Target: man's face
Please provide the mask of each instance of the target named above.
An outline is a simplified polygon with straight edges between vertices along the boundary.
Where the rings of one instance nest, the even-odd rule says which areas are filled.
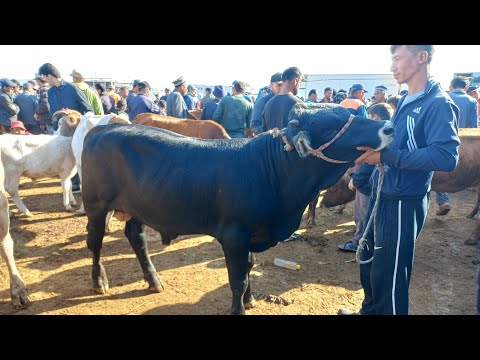
[[[11,94],[14,92],[15,87],[9,86],[3,86],[4,91],[5,91]]]
[[[179,92],[183,97],[187,92],[187,85],[183,84],[179,87]]]
[[[20,128],[11,128],[11,134],[24,135],[25,135],[25,130],[24,130]]]
[[[167,97],[170,93],[170,90],[165,90],[165,94]]]
[[[50,75],[44,75],[44,78],[49,85],[52,86],[54,85],[54,79],[55,79],[52,75],[48,74]]]
[[[470,91],[469,95],[478,100],[479,99],[479,95],[478,90],[476,90],[471,92]]]
[[[385,93],[383,91],[379,90],[375,90],[374,94],[375,100],[376,102],[385,101]]]
[[[302,75],[293,79],[293,85],[292,93],[293,95],[297,95],[298,93],[301,82]]]
[[[283,85],[283,82],[275,82],[270,84],[270,88],[274,95],[277,95],[281,89]]]
[[[408,84],[421,70],[422,66],[425,62],[425,52],[420,52],[414,55],[405,45],[396,49],[396,50],[392,56],[392,64],[390,70],[392,73],[398,84]]]
[[[330,91],[325,91],[324,93],[324,97],[329,100],[332,99],[333,93],[333,91],[329,90]]]

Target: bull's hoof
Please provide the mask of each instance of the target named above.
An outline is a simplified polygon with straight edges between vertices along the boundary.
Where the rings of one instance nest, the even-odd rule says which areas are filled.
[[[29,306],[30,304],[30,300],[26,288],[23,288],[15,294],[12,293],[11,296],[12,303],[15,309],[23,309]]]
[[[34,215],[29,211],[28,210],[25,214],[25,216],[29,217],[33,217]]]
[[[252,295],[249,300],[246,302],[244,302],[244,306],[246,310],[248,310],[254,308],[256,304],[256,301]]]
[[[158,284],[160,285],[153,286],[148,288],[148,291],[154,293],[159,293],[163,291],[164,289],[164,287],[162,283]]]
[[[81,211],[83,210],[76,210],[74,213],[75,216],[84,216],[86,215],[86,211],[85,210]]]
[[[439,216],[444,216],[448,214],[450,212],[451,208],[449,204],[447,203],[440,205],[437,211],[436,210],[436,215]]]
[[[479,239],[468,239],[466,240],[465,240],[464,244],[467,245],[475,245],[479,244],[480,240],[479,242]]]
[[[73,212],[76,210],[70,206],[68,206],[67,208],[66,206],[66,211],[69,212]]]
[[[106,286],[94,287],[94,291],[96,294],[100,294],[101,295],[106,294],[109,289],[109,285],[104,285]]]
[[[335,210],[334,213],[337,214],[343,214],[343,212],[344,208],[339,208]]]

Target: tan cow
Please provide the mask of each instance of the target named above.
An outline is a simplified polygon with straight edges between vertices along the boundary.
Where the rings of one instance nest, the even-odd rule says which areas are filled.
[[[211,120],[189,120],[160,115],[149,113],[143,113],[136,116],[132,123],[135,124],[150,126],[162,128],[185,136],[208,139],[231,139],[223,127],[219,124]]]

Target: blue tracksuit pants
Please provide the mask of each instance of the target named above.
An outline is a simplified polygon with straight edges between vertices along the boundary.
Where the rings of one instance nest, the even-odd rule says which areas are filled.
[[[413,263],[415,243],[423,227],[428,210],[429,202],[429,193],[423,199],[389,199],[382,196],[378,207],[375,228],[376,236],[374,244],[373,223],[367,236],[367,243],[361,255],[362,260],[370,259],[374,255],[373,261],[364,265],[360,265],[360,278],[365,294],[365,298],[362,304],[361,313],[365,315],[408,315],[409,286]],[[375,201],[375,193],[372,193],[365,221],[366,225],[372,211]]]

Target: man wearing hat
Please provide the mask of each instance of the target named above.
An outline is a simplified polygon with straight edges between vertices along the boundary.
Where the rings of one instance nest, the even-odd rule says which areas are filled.
[[[40,126],[38,122],[35,118],[35,113],[38,106],[38,99],[35,92],[30,83],[24,83],[22,87],[24,91],[20,94],[15,97],[14,103],[17,104],[20,110],[18,114],[18,118],[22,120],[29,132],[36,135],[41,133]]]
[[[477,101],[478,107],[478,117],[480,121],[480,104],[479,91],[479,87],[477,86],[470,86],[467,91],[467,94],[472,97]]]
[[[351,114],[360,116],[368,118],[367,108],[365,104],[365,93],[368,92],[364,87],[363,84],[353,84],[350,90],[351,96],[341,102],[340,105],[347,109]]]
[[[387,100],[387,90],[388,90],[385,86],[381,85],[375,87],[374,95],[375,99],[374,104],[383,103],[385,103]]]
[[[197,93],[196,92],[197,90],[195,86],[191,84],[189,84],[187,88],[187,93],[184,97],[185,102],[188,110],[192,110],[196,108],[196,104],[198,101]]]
[[[184,97],[187,93],[186,81],[182,76],[173,81],[175,89],[167,98],[167,115],[178,118],[188,119],[189,115],[187,106],[185,102]]]
[[[147,81],[143,81],[138,83],[138,92],[136,96],[131,99],[130,104],[130,110],[128,113],[130,121],[133,121],[137,115],[143,113],[147,113],[160,114],[160,110],[159,106],[152,101],[149,96],[150,94],[150,86]]]
[[[6,132],[10,132],[11,123],[17,119],[17,115],[20,109],[13,101],[13,94],[16,84],[8,79],[4,78],[0,80],[0,84],[1,88],[0,93],[0,126],[3,126]]]
[[[22,121],[18,120],[14,121],[13,121],[11,125],[10,132],[11,134],[22,135],[32,135],[25,127]]]
[[[212,99],[206,102],[204,106],[202,111],[201,120],[212,120],[215,112],[218,106],[218,103],[226,96],[226,92],[222,85],[218,85],[214,87],[213,93],[214,99]]]
[[[101,100],[96,91],[91,88],[86,82],[85,84],[85,79],[81,73],[74,69],[70,75],[73,79],[73,83],[84,93],[86,97],[88,102],[93,110],[95,115],[104,115],[104,111],[102,105]]]
[[[167,86],[164,90],[165,95],[161,96],[160,99],[161,100],[167,101],[167,99],[171,92],[171,89],[168,87]]]
[[[279,93],[283,85],[282,77],[282,73],[278,72],[271,76],[271,79],[269,87],[270,91],[255,102],[252,114],[251,123],[251,129],[254,134],[254,136],[263,132],[267,130],[262,128],[262,114],[268,101],[272,98]]]

